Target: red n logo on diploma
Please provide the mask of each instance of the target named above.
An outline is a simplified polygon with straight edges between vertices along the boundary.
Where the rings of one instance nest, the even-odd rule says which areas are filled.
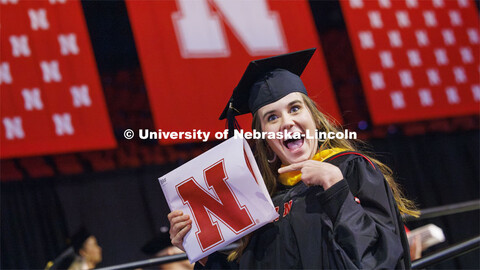
[[[228,177],[225,170],[224,159],[222,159],[204,170],[204,179],[208,187],[209,191],[206,190],[192,177],[175,186],[177,191],[184,204],[188,205],[192,213],[194,221],[199,229],[195,233],[198,241],[203,251],[208,250],[224,241],[224,239],[217,222],[212,220],[213,215],[237,235],[255,225],[250,213],[246,207],[240,205],[235,194],[227,183]]]
[[[182,165],[178,168],[159,178],[160,185],[171,210],[180,210],[190,215],[193,221],[191,232],[186,234],[184,240],[184,246],[190,262],[193,263],[272,221],[279,216],[275,209],[247,141],[243,139],[230,138],[199,156]]]

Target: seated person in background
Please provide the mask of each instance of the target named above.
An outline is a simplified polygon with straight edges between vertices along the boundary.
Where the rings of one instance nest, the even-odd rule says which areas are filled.
[[[77,233],[72,236],[71,241],[76,256],[72,264],[67,268],[70,270],[79,270],[94,269],[102,260],[102,248],[98,245],[96,237],[90,233],[84,228],[81,228]]]
[[[167,229],[164,231],[162,231],[156,236],[145,244],[141,249],[144,254],[154,257],[160,257],[174,255],[184,253],[183,251],[176,247],[172,246],[170,238],[167,227],[163,227],[160,229]],[[194,264],[190,264],[188,260],[180,261],[158,265],[158,269],[168,269],[189,270],[193,269]]]
[[[60,253],[54,260],[47,262],[47,264],[45,268],[44,267],[45,270],[66,269],[71,265],[75,258],[75,254],[72,246],[69,246]]]

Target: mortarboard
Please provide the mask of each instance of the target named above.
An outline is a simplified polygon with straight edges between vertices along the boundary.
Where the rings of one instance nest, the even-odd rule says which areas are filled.
[[[315,48],[309,49],[257,60],[250,62],[239,83],[235,88],[231,97],[227,105],[220,116],[220,120],[227,118],[230,135],[233,135],[233,130],[235,123],[234,117],[251,112],[253,115],[259,108],[276,101],[293,92],[299,92],[307,94],[305,87],[299,76],[301,75],[315,51]]]
[[[149,240],[141,249],[144,254],[153,256],[154,255],[160,251],[170,246],[172,246],[170,237],[168,231],[166,232],[161,231],[160,233],[156,235],[153,239]]]
[[[92,235],[85,227],[81,227],[71,238],[71,243],[70,243],[73,247],[74,250],[77,255],[78,253],[78,252],[83,246],[86,240]]]

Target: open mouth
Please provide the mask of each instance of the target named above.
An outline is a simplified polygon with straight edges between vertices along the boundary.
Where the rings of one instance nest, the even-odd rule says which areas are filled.
[[[284,146],[288,149],[291,150],[295,150],[303,146],[304,140],[304,133],[303,135],[302,133],[300,138],[294,138],[288,139],[283,141]]]

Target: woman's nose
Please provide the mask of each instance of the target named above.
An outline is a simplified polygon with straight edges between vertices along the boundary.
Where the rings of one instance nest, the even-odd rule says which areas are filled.
[[[282,123],[281,130],[286,130],[288,131],[294,124],[293,118],[292,116],[288,114],[284,114],[282,117]]]

